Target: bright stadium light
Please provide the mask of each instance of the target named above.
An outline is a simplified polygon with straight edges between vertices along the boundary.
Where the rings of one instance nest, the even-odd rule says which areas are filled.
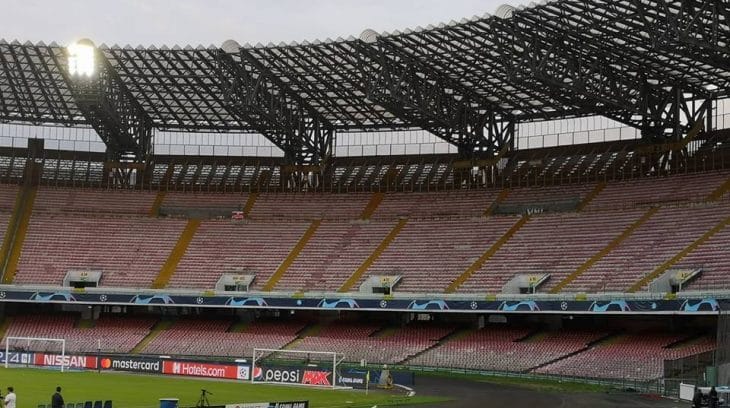
[[[68,57],[68,68],[69,72],[72,76],[87,77],[91,77],[95,71],[95,48],[93,43],[89,39],[84,39],[72,44],[67,47]]]

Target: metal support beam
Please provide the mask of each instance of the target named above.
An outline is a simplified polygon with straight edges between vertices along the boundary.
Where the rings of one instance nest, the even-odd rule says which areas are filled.
[[[106,169],[112,182],[124,186],[129,186],[143,181],[139,176],[143,175],[152,158],[154,132],[152,122],[136,99],[128,90],[104,55],[95,48],[95,71],[90,77],[76,77],[71,75],[66,64],[57,61],[76,103],[88,122],[107,146],[107,164]]]
[[[468,158],[491,157],[504,149],[511,150],[514,146],[514,120],[509,113],[503,111],[444,75],[440,74],[385,40],[373,44],[361,43],[357,44],[358,51],[372,59],[370,64],[362,64],[361,71],[368,99],[377,103],[405,121],[419,127],[456,146],[461,157]]]

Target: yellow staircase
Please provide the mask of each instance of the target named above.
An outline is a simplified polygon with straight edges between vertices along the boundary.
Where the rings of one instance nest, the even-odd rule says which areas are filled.
[[[370,200],[359,218],[363,220],[368,220],[372,216],[379,206],[382,201],[384,197],[384,193],[380,192],[375,192],[372,196]]]
[[[697,248],[713,236],[725,228],[730,224],[730,217],[727,217],[694,241],[670,259],[661,264],[653,271],[628,288],[627,292],[636,292],[656,278],[664,273],[671,267]]]
[[[488,216],[492,215],[495,209],[509,196],[510,192],[509,188],[504,188],[498,195],[497,197],[485,211],[484,210],[483,216]]]
[[[603,191],[607,184],[606,182],[598,182],[594,188],[579,204],[576,210],[579,212],[584,210],[590,202],[592,202],[595,197]]]
[[[495,242],[476,260],[456,279],[446,288],[445,293],[453,293],[478,270],[515,234],[529,221],[529,216],[524,215],[501,237]]]
[[[245,217],[248,218],[258,197],[259,193],[253,192],[254,193],[249,193],[247,200],[244,206],[243,211]]]
[[[381,255],[397,237],[405,226],[408,220],[402,217],[397,223],[370,255],[344,283],[339,290],[339,292],[347,292],[356,284],[369,268]]]
[[[0,268],[2,271],[2,283],[9,284],[13,282],[29,225],[35,199],[37,192],[37,187],[33,186],[22,186],[18,193],[13,214],[9,221],[8,226],[0,253]]]
[[[172,327],[173,323],[172,321],[167,320],[158,322],[150,331],[131,351],[132,354],[138,354],[144,351],[145,348],[156,338],[164,331]]]
[[[166,287],[174,273],[181,259],[185,253],[197,230],[201,222],[199,219],[189,219],[176,244],[170,253],[168,258],[155,279],[152,284],[152,288],[157,289],[161,289]]]
[[[628,227],[619,235],[615,238],[606,246],[587,260],[573,272],[565,278],[549,291],[551,293],[558,293],[564,288],[592,267],[596,263],[607,255],[623,242],[638,228],[647,222],[659,209],[658,207],[652,207],[637,220]]]
[[[730,178],[729,178],[723,183],[708,196],[706,200],[711,202],[718,201],[729,191],[730,191]]]
[[[313,235],[314,235],[321,223],[321,220],[314,220],[288,255],[280,265],[264,286],[262,290],[267,291],[272,291],[278,282],[283,276],[287,270],[296,259]]]
[[[160,206],[161,208],[163,202],[166,195],[166,191],[159,191],[156,196],[151,208],[150,211],[149,215],[152,217],[157,217],[159,214]]]

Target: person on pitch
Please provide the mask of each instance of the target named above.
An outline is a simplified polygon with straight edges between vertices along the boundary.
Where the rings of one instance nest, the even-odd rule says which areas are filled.
[[[51,404],[51,408],[64,408],[65,403],[63,398],[61,394],[61,390],[62,390],[60,386],[56,386],[56,392],[52,395]]]

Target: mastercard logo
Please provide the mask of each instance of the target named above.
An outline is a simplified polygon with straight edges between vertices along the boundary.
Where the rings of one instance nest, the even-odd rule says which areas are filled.
[[[108,369],[111,367],[112,363],[111,359],[107,358],[105,358],[101,360],[101,367],[104,369]]]

